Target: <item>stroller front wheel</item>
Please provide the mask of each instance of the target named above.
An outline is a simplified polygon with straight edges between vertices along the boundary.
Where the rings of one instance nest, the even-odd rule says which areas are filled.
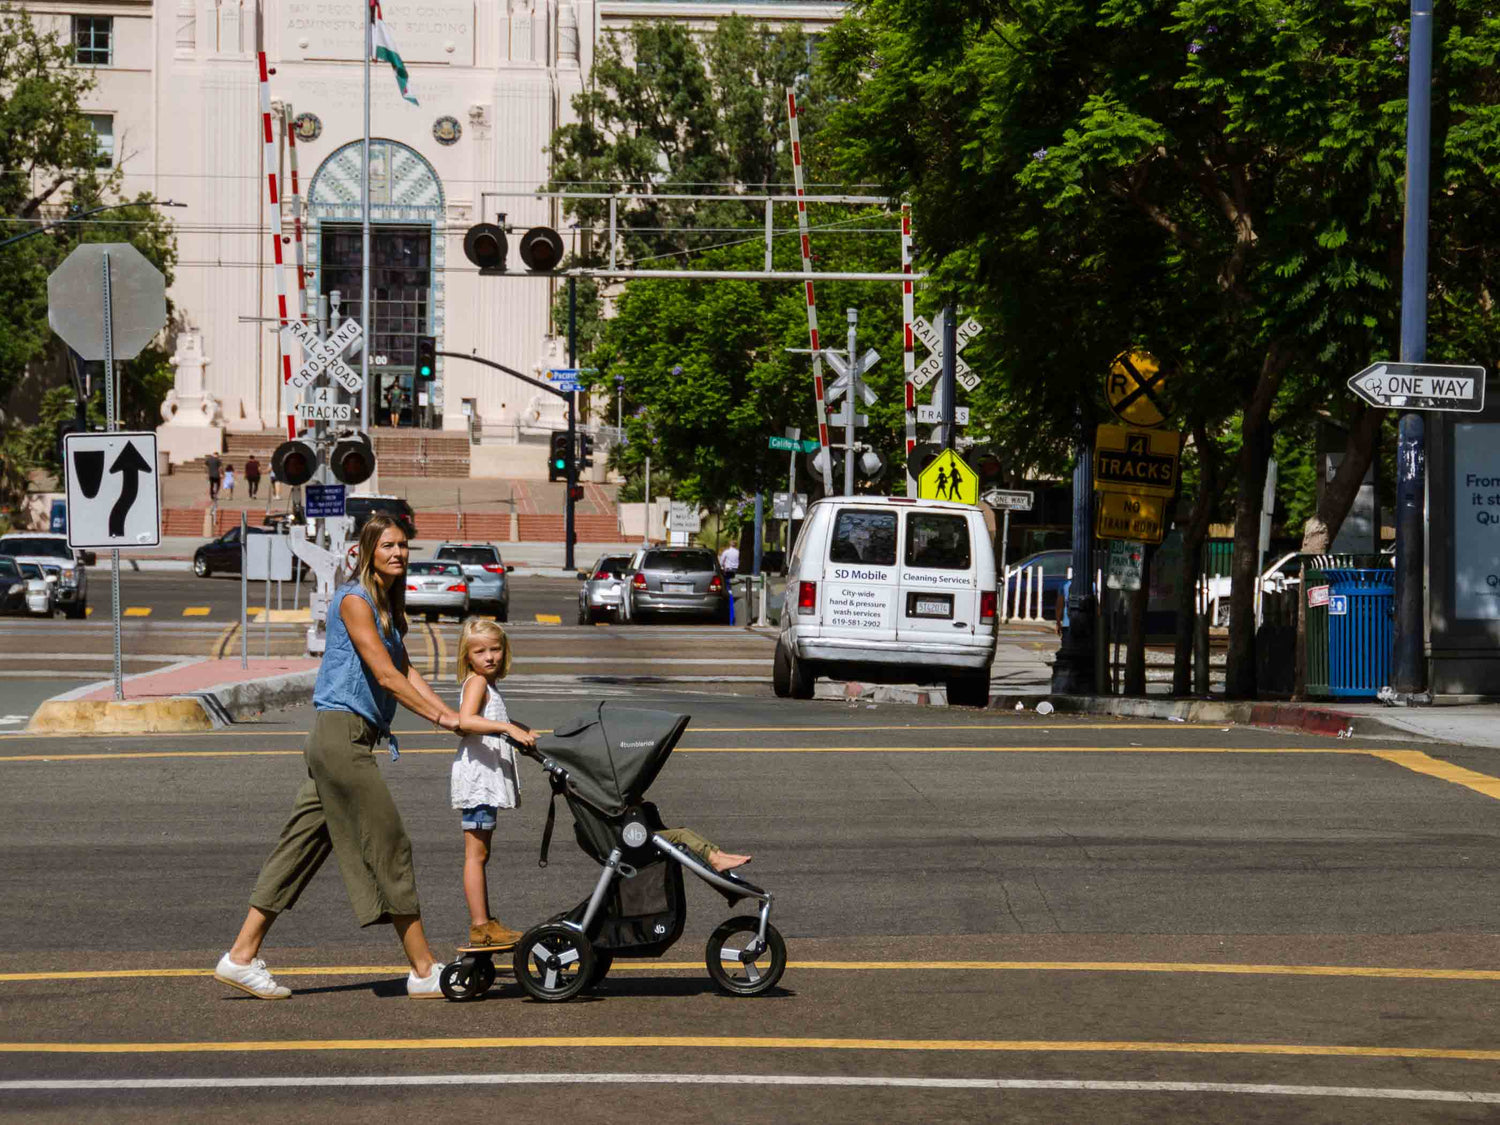
[[[529,929],[517,945],[513,957],[513,965],[517,980],[527,994],[538,1001],[561,1002],[574,998],[590,984],[595,968],[595,957],[591,944],[586,936],[569,926],[557,923],[547,923]]]
[[[708,939],[705,958],[709,975],[720,990],[731,996],[753,996],[766,992],[778,983],[786,967],[786,953],[784,940],[774,925],[767,923],[765,944],[758,945],[759,919],[753,916],[739,916],[722,923]]]
[[[477,957],[467,956],[444,967],[439,981],[442,994],[450,1000],[459,1001],[475,1000],[484,996],[492,986],[496,977],[496,970],[491,958],[487,956]]]

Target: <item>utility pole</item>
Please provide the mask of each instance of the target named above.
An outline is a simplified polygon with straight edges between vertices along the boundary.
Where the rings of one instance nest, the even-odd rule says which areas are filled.
[[[565,516],[565,550],[564,569],[571,571],[575,568],[574,549],[574,529],[575,525],[574,490],[577,480],[578,448],[576,426],[578,395],[576,390],[570,393],[568,404],[567,435],[569,454],[566,479]],[[576,277],[569,276],[568,281],[568,367],[576,370]]]
[[[849,386],[844,402],[845,416],[844,496],[854,496],[856,412],[860,399],[858,391],[859,377],[859,360],[856,340],[858,317],[858,310],[850,308],[847,312],[847,341],[849,361]]]
[[[1426,358],[1426,303],[1429,209],[1430,113],[1432,69],[1432,0],[1411,0],[1407,132],[1407,166],[1400,343],[1400,361],[1421,364]],[[1426,692],[1424,620],[1425,526],[1425,417],[1415,410],[1400,414],[1396,466],[1396,547],[1392,689],[1402,696],[1421,696]]]
[[[1053,669],[1052,691],[1059,694],[1094,694],[1097,689],[1094,648],[1096,606],[1093,594],[1092,458],[1093,450],[1081,405],[1075,412],[1075,466],[1073,474],[1072,575],[1067,602],[1068,626],[1064,631]]]

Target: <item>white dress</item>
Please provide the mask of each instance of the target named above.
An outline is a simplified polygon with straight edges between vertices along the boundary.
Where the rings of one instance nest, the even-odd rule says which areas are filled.
[[[509,740],[502,736],[467,734],[461,738],[451,770],[451,808],[460,809],[489,804],[498,808],[515,808],[519,806],[520,790],[515,751]],[[486,684],[486,696],[482,717],[495,722],[509,722],[503,699],[493,685]]]

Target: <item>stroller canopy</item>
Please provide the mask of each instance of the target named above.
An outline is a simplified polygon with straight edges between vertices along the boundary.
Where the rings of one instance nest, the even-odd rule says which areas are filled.
[[[602,701],[595,710],[560,724],[551,735],[540,737],[536,749],[568,770],[570,791],[607,815],[614,815],[641,801],[690,721],[690,716],[665,711],[620,707]]]

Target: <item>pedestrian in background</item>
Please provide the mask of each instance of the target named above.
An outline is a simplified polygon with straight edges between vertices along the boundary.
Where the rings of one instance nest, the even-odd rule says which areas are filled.
[[[256,499],[261,478],[261,467],[256,457],[252,454],[246,462],[244,468],[245,479],[247,485],[249,498]]]
[[[731,541],[723,550],[719,557],[720,564],[725,576],[726,580],[734,577],[740,567],[740,553],[736,544]]]
[[[223,477],[222,490],[227,494],[228,498],[233,499],[235,483],[235,474],[233,464],[226,464],[223,471]]]
[[[280,913],[291,908],[330,854],[336,856],[359,925],[393,924],[411,966],[406,989],[411,998],[441,998],[441,965],[432,955],[420,916],[410,840],[374,757],[375,742],[385,737],[393,762],[400,752],[390,728],[398,704],[448,731],[460,731],[461,717],[441,701],[410,661],[406,649],[405,581],[409,554],[408,538],[393,518],[374,515],[360,532],[356,578],[334,592],[328,609],[325,652],[314,689],[315,722],[303,749],[307,772],[279,841],[264,865],[250,898],[250,907],[235,942],[216,965],[215,978],[261,999],[282,999],[291,991],[276,981],[258,955],[265,936]]]
[[[217,454],[211,452],[205,460],[205,466],[209,487],[209,494],[211,503],[215,503],[219,494],[221,475],[221,463]]]

